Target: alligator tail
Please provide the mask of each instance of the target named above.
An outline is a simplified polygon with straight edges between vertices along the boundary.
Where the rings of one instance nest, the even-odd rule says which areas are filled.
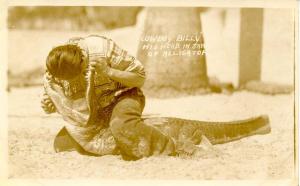
[[[222,122],[201,121],[195,120],[190,120],[178,118],[168,117],[145,119],[151,121],[152,124],[167,135],[180,140],[180,136],[185,135],[197,144],[201,141],[201,136],[205,135],[211,144],[220,144],[225,143],[243,138],[248,136],[266,134],[271,132],[271,129],[268,116],[264,115],[260,116],[242,120]]]
[[[267,115],[263,115],[261,116],[252,118],[244,120],[240,120],[231,122],[213,122],[209,124],[210,123],[200,122],[198,123],[200,129],[203,133],[210,141],[213,144],[219,144],[226,143],[231,141],[238,140],[242,138],[254,135],[259,135],[266,134],[271,132],[271,128],[269,123],[269,119]]]

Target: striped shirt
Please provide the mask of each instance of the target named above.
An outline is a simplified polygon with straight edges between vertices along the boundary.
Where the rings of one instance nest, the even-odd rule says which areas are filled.
[[[134,57],[130,55],[127,51],[120,48],[115,42],[110,39],[100,36],[96,35],[92,35],[87,37],[81,38],[83,37],[71,38],[66,44],[72,44],[76,45],[81,49],[83,54],[88,60],[88,62],[93,61],[102,62],[106,62],[109,67],[118,70],[132,72],[138,75],[143,78],[145,78],[145,73],[143,65]],[[127,87],[120,82],[117,82],[109,78],[107,74],[104,74],[96,68],[94,80],[94,87],[97,101],[100,107],[104,108],[112,103],[116,98],[116,97],[129,90],[133,87]],[[75,99],[73,98],[83,97],[85,92],[85,85],[82,84],[85,82],[80,82],[80,78],[74,79],[72,81],[68,80],[63,80],[54,78],[46,71],[46,77],[56,83],[60,85],[64,91],[66,97]],[[141,90],[138,91],[142,94]],[[106,59],[104,60],[98,60],[100,59]]]

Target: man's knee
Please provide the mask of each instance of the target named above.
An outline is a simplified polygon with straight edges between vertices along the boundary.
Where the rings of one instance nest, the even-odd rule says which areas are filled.
[[[140,116],[143,110],[143,107],[140,102],[134,99],[128,98],[121,100],[120,102],[116,104],[113,110],[113,116],[115,115],[119,116],[120,115],[125,115],[123,116],[129,115],[133,115]]]

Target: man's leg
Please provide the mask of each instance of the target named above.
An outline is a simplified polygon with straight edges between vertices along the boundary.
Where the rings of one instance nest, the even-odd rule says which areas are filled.
[[[175,146],[173,141],[170,137],[166,136],[154,127],[147,125],[142,121],[141,116],[143,109],[143,103],[139,97],[125,97],[116,104],[113,109],[112,114],[110,121],[110,127],[113,135],[121,152],[124,156],[129,157],[133,159],[137,159],[148,156],[161,154],[168,155],[174,155],[175,151]]]

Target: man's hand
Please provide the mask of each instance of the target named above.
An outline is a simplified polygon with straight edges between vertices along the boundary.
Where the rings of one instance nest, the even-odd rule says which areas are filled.
[[[43,109],[45,113],[50,114],[56,112],[56,108],[54,104],[50,98],[47,94],[44,94],[41,102],[41,106]]]
[[[90,63],[90,70],[93,71],[97,70],[104,73],[105,74],[109,74],[110,72],[110,67],[107,65],[106,58],[102,58],[99,60],[100,59],[95,60],[91,60]]]

